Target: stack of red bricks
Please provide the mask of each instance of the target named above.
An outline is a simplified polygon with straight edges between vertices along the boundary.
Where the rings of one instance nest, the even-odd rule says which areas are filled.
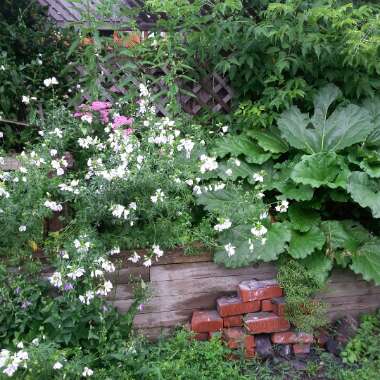
[[[243,349],[247,358],[255,356],[256,349],[255,336],[259,334],[269,334],[273,344],[292,345],[294,355],[310,353],[310,347],[314,337],[310,334],[292,331],[290,324],[285,318],[285,303],[282,290],[276,280],[259,281],[251,280],[241,282],[238,286],[237,296],[218,298],[217,303],[217,310],[194,311],[190,327],[195,334],[195,339],[206,340],[219,331],[230,349]]]

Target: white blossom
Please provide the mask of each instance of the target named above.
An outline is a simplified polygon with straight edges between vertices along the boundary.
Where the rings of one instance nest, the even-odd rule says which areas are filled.
[[[85,367],[84,368],[84,369],[82,373],[82,376],[85,377],[89,377],[93,375],[93,370],[89,369],[91,368]]]
[[[254,173],[253,176],[253,180],[256,182],[262,182],[264,181],[264,177],[260,174],[258,173]]]
[[[214,227],[214,231],[215,230],[219,232],[229,229],[232,225],[231,221],[229,219],[225,219],[222,223],[218,224],[217,223]]]
[[[63,283],[62,280],[62,276],[60,272],[54,272],[52,276],[50,278],[49,276],[49,281],[53,286],[57,287],[61,287]]]
[[[136,263],[140,260],[140,256],[138,255],[136,251],[135,250],[133,256],[129,257],[128,260],[134,263]]]
[[[19,228],[20,233],[21,232],[25,232],[27,228],[26,227],[25,225],[20,225]]]
[[[264,226],[260,224],[256,224],[255,226],[251,228],[251,232],[254,236],[259,237],[260,237],[264,236],[267,232],[267,228]]]
[[[224,245],[224,248],[227,253],[228,257],[230,257],[234,255],[236,251],[236,247],[235,247],[230,243],[226,244],[228,245]]]
[[[200,172],[203,173],[210,171],[216,170],[218,168],[218,164],[215,157],[209,157],[205,155],[201,155],[200,159],[202,162],[201,166],[200,167]]]
[[[27,105],[30,103],[30,97],[28,96],[23,95],[22,98],[22,103],[23,103]]]
[[[58,203],[53,201],[48,201],[48,200],[44,202],[44,206],[52,210],[53,211],[58,212],[62,211],[63,208],[61,204]]]
[[[287,211],[289,204],[290,203],[286,200],[282,200],[281,203],[278,204],[275,208],[276,211],[282,213]]]
[[[54,362],[53,368],[54,370],[58,370],[62,368],[63,366],[60,362],[56,362],[55,364]]]
[[[160,249],[159,245],[153,245],[152,248],[153,253],[155,254],[157,258],[161,257],[161,255],[162,257],[164,252]]]

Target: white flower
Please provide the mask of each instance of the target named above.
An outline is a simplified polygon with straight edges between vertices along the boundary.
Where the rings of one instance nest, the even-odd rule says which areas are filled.
[[[50,278],[49,276],[49,281],[53,286],[57,287],[61,287],[63,283],[62,282],[62,277],[60,272],[54,272],[52,276]]]
[[[26,226],[25,225],[21,225],[20,227],[19,225],[19,231],[21,232],[25,232],[26,230]]]
[[[261,220],[266,219],[268,217],[268,213],[269,212],[265,211],[261,213],[259,217],[260,219]]]
[[[44,80],[43,83],[46,87],[49,87],[52,83],[51,79],[49,78],[48,78]]]
[[[5,198],[9,198],[10,195],[9,192],[8,192],[4,189],[1,187],[0,188],[0,196],[4,196]]]
[[[103,271],[102,271],[98,269],[95,269],[97,270],[91,272],[91,276],[92,278],[97,277],[102,277],[103,275]]]
[[[263,182],[264,180],[263,176],[261,174],[255,173],[253,175],[253,180],[256,182]]]
[[[113,263],[107,260],[103,260],[102,264],[101,265],[104,270],[109,273],[115,272],[115,267]]]
[[[4,137],[4,133],[2,132],[0,132],[0,138],[3,138]]]
[[[10,365],[2,371],[7,375],[7,376],[12,377],[15,372],[17,371],[18,367],[17,365],[13,364]]]
[[[214,230],[221,232],[221,231],[229,229],[232,225],[231,221],[228,219],[226,219],[222,222],[224,223],[217,224],[214,226]]]
[[[286,200],[282,200],[280,204],[278,204],[275,208],[275,210],[281,213],[286,212],[288,208],[289,204],[290,203]]]
[[[83,268],[79,268],[74,271],[67,274],[68,277],[74,280],[76,280],[78,278],[82,277],[84,275],[85,271]]]
[[[103,285],[104,289],[107,294],[112,291],[113,286],[111,282],[112,281],[105,281]]]
[[[233,173],[231,169],[227,169],[225,172],[225,173],[227,176],[231,176]]]
[[[222,132],[225,133],[227,133],[229,128],[228,126],[223,126],[222,128]]]
[[[89,369],[91,368],[85,367],[84,368],[84,369],[82,373],[82,376],[85,377],[89,377],[93,375],[93,370]]]
[[[153,245],[152,248],[153,252],[156,256],[156,257],[160,258],[159,257],[163,256],[163,252],[164,253],[160,248],[159,245]]]
[[[235,159],[235,165],[239,167],[241,165],[241,161],[237,159]]]
[[[58,83],[57,79],[54,77],[52,77],[51,80],[51,84],[53,85],[57,85]]]
[[[232,244],[230,243],[226,244],[228,245],[224,245],[224,248],[227,253],[228,257],[230,257],[234,255],[236,250],[236,247],[232,246]]]
[[[22,98],[22,103],[23,103],[27,105],[30,103],[30,97],[28,96],[23,95]]]
[[[123,214],[124,210],[125,212],[125,207],[122,205],[118,204],[111,207],[112,215],[118,218],[121,218]]]
[[[131,202],[128,207],[131,209],[136,210],[137,209],[137,205],[136,202]]]
[[[150,267],[152,264],[152,260],[150,258],[146,258],[145,256],[143,264],[145,267]]]
[[[189,139],[182,139],[180,142],[180,143],[177,148],[178,152],[179,151],[185,150],[186,154],[186,158],[190,158],[190,156],[195,144]]]
[[[140,260],[140,256],[138,255],[136,251],[135,250],[133,256],[129,257],[128,260],[134,263],[136,263]]]
[[[45,201],[44,206],[52,210],[53,211],[58,212],[62,211],[63,208],[61,204],[58,203],[53,201],[47,201],[49,200]]]
[[[209,157],[205,155],[201,155],[200,159],[202,162],[201,166],[200,167],[200,172],[203,173],[207,172],[208,171],[212,171],[218,168],[218,164],[215,157]]]
[[[157,189],[155,194],[154,195],[150,197],[153,204],[154,202],[154,204],[160,201],[163,201],[165,197],[165,195],[162,191],[161,189]]]
[[[267,232],[267,228],[264,226],[260,224],[256,224],[252,229],[251,227],[251,232],[254,236],[259,237],[264,236]]]
[[[39,344],[39,339],[38,338],[34,338],[31,343],[35,346],[38,346]]]
[[[90,114],[83,114],[85,115],[81,116],[81,120],[84,122],[86,122],[90,124],[92,123],[93,119],[92,115]]]
[[[38,65],[42,65],[43,63],[41,59],[39,58],[37,58],[36,62]]]
[[[148,97],[150,95],[148,90],[146,86],[144,84],[140,83],[139,86],[140,96],[144,97]]]
[[[109,255],[113,255],[121,253],[120,252],[120,247],[116,247],[112,248],[109,252],[108,251]]]
[[[57,155],[58,151],[55,149],[51,149],[50,151],[50,155],[53,157]]]
[[[16,347],[21,349],[25,347],[24,346],[23,342],[19,342],[16,346]]]
[[[96,294],[92,291],[87,291],[84,296],[80,295],[79,298],[79,299],[81,303],[89,305],[92,299],[94,299],[95,295]]]
[[[54,362],[53,369],[58,370],[62,368],[63,366],[60,362],[56,362],[55,364]]]

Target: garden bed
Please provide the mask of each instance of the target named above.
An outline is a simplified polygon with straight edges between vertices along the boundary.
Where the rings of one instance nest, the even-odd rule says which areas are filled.
[[[276,267],[272,264],[263,264],[237,269],[227,269],[214,263],[210,253],[205,253],[195,256],[185,255],[180,249],[166,254],[161,260],[149,268],[137,265],[124,267],[118,271],[112,303],[122,312],[126,312],[132,303],[132,294],[131,285],[127,283],[131,275],[139,276],[149,283],[151,290],[151,297],[142,310],[135,318],[134,323],[135,327],[145,335],[153,338],[157,337],[162,333],[168,333],[176,326],[188,322],[194,310],[215,308],[216,299],[220,296],[233,293],[239,282],[253,278],[261,280],[273,279],[276,275]],[[380,287],[364,280],[350,271],[334,270],[328,282],[325,290],[317,296],[329,303],[328,314],[330,319],[334,320],[349,314],[355,316],[367,312],[371,312],[380,307]]]

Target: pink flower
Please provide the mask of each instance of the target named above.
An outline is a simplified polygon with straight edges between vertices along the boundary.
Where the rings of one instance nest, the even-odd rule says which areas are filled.
[[[131,126],[133,122],[133,118],[129,118],[125,116],[116,116],[112,125],[112,128],[115,129],[120,128],[118,127],[126,125]]]
[[[110,102],[100,101],[93,101],[91,105],[91,109],[94,111],[100,111],[105,110],[111,108],[112,104]]]
[[[82,117],[84,113],[80,112],[75,112],[73,116],[77,118],[81,117],[81,115]]]
[[[126,138],[133,133],[133,129],[131,128],[127,128],[129,129],[124,129],[123,132],[124,137]]]
[[[99,111],[100,115],[100,116],[102,123],[107,124],[109,121],[109,111],[108,109],[104,109]]]

